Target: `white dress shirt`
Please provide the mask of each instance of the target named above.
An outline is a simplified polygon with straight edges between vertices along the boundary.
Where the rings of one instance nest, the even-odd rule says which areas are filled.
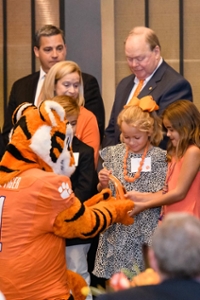
[[[132,99],[134,93],[140,80],[136,77],[134,79],[134,85],[132,89],[128,98],[127,103],[131,100],[129,99]],[[161,57],[157,67],[156,68],[152,74],[144,80],[143,85],[140,91],[144,88],[147,83],[152,77],[163,61],[162,57]]]
[[[40,66],[40,74],[37,86],[35,98],[34,103],[34,105],[38,106],[39,102],[38,104],[38,100],[43,84],[46,74]]]

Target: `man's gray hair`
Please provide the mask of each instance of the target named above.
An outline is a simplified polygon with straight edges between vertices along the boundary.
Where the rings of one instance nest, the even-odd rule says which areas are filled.
[[[158,227],[153,236],[152,243],[152,247],[155,254],[160,271],[170,277],[185,277],[194,278],[200,275],[200,220],[193,216],[187,213],[171,213],[165,217],[162,223]]]

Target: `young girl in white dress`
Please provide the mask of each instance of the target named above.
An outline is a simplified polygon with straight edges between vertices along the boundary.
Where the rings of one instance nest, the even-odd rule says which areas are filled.
[[[117,145],[104,148],[100,154],[104,162],[103,164],[104,168],[99,173],[99,178],[98,191],[109,186],[115,196],[115,190],[113,184],[109,180],[109,175],[111,174],[118,178],[127,192],[133,190],[144,192],[154,192],[162,190],[165,180],[167,167],[166,158],[166,151],[157,146],[163,138],[161,121],[157,116],[156,111],[159,107],[150,95],[141,99],[134,98],[124,108],[118,116],[118,122],[121,132],[122,143]],[[126,226],[119,224],[115,224],[109,227],[105,232],[101,234],[95,260],[95,266],[93,272],[95,276],[108,279],[115,273],[121,271],[124,267],[133,273],[144,270],[144,262],[142,248],[143,244],[151,245],[151,236],[157,226],[160,214],[160,207],[156,207],[142,212],[134,217],[134,225]]]

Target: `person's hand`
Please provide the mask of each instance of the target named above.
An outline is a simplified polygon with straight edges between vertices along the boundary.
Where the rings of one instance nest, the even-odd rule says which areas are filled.
[[[133,217],[143,211],[147,208],[145,203],[141,202],[135,202],[134,200],[134,208],[130,211],[128,213],[129,216],[132,217]]]
[[[125,198],[130,199],[134,201],[142,201],[142,193],[141,193],[137,191],[133,190],[128,192],[124,195]]]
[[[99,182],[102,190],[103,189],[108,187],[108,183],[110,179],[109,180],[109,176],[112,172],[111,170],[107,170],[106,168],[101,169],[98,174]]]
[[[128,192],[124,195],[125,198],[133,200],[135,202],[147,202],[149,199],[148,200],[150,193],[144,193],[133,190]]]
[[[129,212],[129,216],[134,217],[134,216],[148,208],[148,199],[149,193],[143,193],[133,190],[128,192],[123,196],[127,199],[133,200],[134,204],[134,206],[133,210]]]

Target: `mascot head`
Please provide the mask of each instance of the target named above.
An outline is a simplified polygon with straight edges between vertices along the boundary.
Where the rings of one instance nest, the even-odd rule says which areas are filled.
[[[74,172],[75,168],[73,153],[71,149],[73,134],[71,126],[65,118],[65,112],[61,105],[51,100],[44,100],[38,108],[30,103],[24,103],[16,109],[13,115],[13,122],[14,126],[10,134],[10,140],[0,164],[0,184],[3,184],[9,181],[23,171],[32,168],[39,168],[49,172],[53,172],[69,176]]]

